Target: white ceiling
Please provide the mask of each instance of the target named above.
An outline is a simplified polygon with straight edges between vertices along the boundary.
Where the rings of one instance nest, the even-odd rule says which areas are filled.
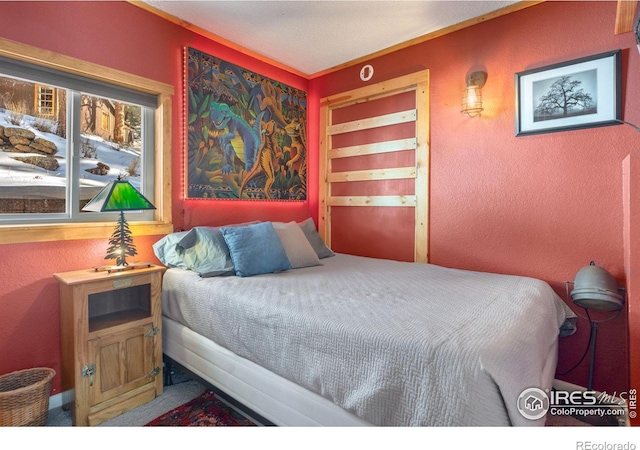
[[[393,1],[376,0],[360,1],[318,1],[266,0],[258,1],[143,0],[146,4],[165,13],[307,75],[315,74],[378,52],[388,48],[509,6],[520,1],[451,0]]]

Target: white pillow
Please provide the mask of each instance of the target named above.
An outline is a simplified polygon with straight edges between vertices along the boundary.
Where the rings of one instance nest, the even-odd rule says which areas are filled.
[[[288,259],[293,269],[298,268],[321,265],[319,258],[300,227],[295,221],[287,223],[277,222],[272,222],[274,228],[280,239]]]

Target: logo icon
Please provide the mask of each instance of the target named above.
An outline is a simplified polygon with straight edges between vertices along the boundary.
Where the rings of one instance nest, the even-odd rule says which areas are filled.
[[[538,388],[527,388],[519,396],[517,402],[517,407],[521,415],[526,418],[532,420],[536,420],[544,417],[549,409],[550,402],[547,394],[542,390]]]

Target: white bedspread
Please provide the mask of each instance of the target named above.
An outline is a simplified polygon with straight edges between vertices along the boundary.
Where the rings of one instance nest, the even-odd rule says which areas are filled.
[[[531,387],[550,389],[555,367],[559,328],[566,318],[574,315],[547,283],[531,278],[450,269],[428,264],[397,262],[339,254],[322,260],[323,265],[280,273],[243,278],[233,276],[208,278],[180,269],[170,269],[164,274],[163,295],[163,314],[185,325],[222,346],[330,400],[346,410],[376,425],[419,426],[542,425],[544,420],[530,421],[517,411],[517,398],[524,389]]]

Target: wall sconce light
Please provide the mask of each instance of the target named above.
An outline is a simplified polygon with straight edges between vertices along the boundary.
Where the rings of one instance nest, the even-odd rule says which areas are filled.
[[[613,276],[608,271],[591,261],[589,265],[584,267],[578,271],[573,282],[566,282],[567,295],[569,293],[575,305],[584,308],[591,326],[590,333],[590,358],[587,390],[592,390],[593,377],[597,335],[597,328],[599,323],[613,319],[619,315],[624,305],[625,288],[619,288]],[[605,319],[597,320],[592,319],[589,313],[589,309],[612,314]],[[573,289],[570,293],[569,284],[573,284]]]
[[[466,87],[463,94],[462,111],[460,111],[470,117],[473,117],[479,115],[483,109],[482,102],[482,96],[481,89],[485,84],[487,77],[487,72],[477,71],[469,74],[466,80]]]

